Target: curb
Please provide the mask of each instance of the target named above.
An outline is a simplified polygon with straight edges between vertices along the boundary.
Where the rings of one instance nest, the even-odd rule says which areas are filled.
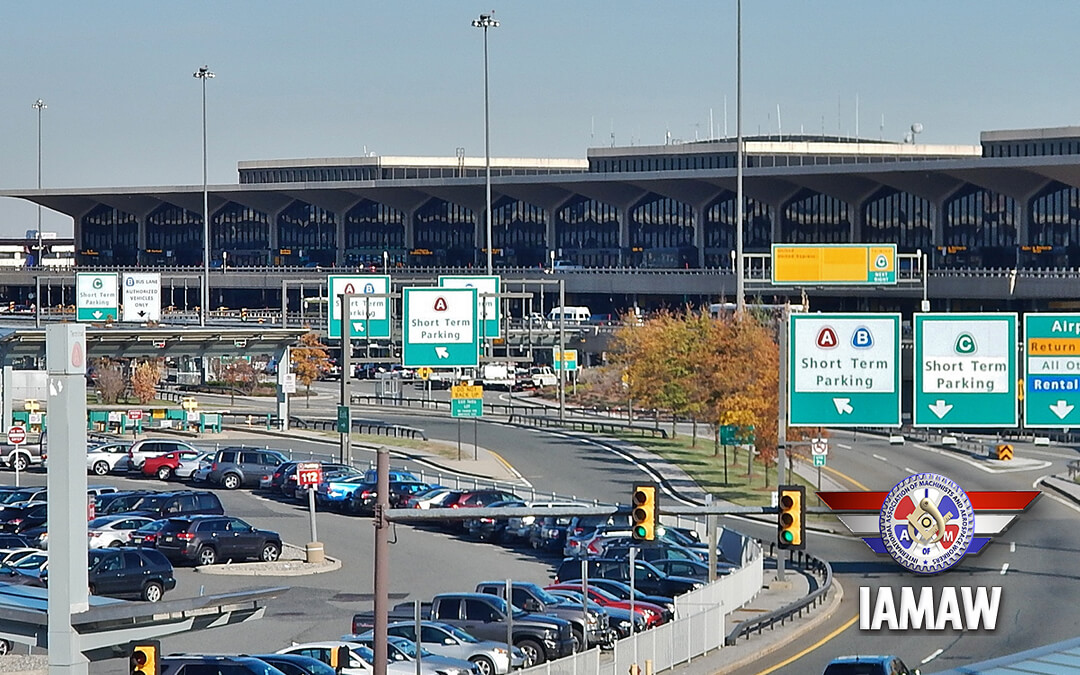
[[[779,640],[752,653],[734,662],[720,665],[711,671],[712,675],[723,675],[736,671],[753,663],[786,646],[792,641],[799,638],[813,630],[832,616],[839,607],[844,594],[843,587],[834,577],[833,582],[836,592],[830,594],[830,599],[826,605],[809,620],[802,624],[783,640]],[[721,648],[718,653],[722,656],[725,648]]]
[[[1065,480],[1055,476],[1044,476],[1037,481],[1037,483],[1042,485],[1076,504],[1080,505],[1080,497],[1050,482],[1047,478],[1056,478],[1059,480]]]
[[[195,572],[205,574],[224,576],[228,575],[239,576],[301,576],[325,573],[340,569],[342,565],[341,560],[327,556],[324,563],[320,565],[310,565],[302,560],[277,561],[273,563],[254,562],[246,563],[231,563],[215,566],[196,566]],[[304,553],[305,549],[285,542],[282,547]]]

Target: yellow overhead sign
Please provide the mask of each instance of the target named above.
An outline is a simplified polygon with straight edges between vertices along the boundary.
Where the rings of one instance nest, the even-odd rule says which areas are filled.
[[[895,244],[850,244],[820,245],[774,244],[772,248],[772,283],[783,285],[848,284],[896,284],[897,257]]]
[[[451,387],[451,395],[452,399],[479,399],[483,397],[483,387],[478,385],[455,385]]]

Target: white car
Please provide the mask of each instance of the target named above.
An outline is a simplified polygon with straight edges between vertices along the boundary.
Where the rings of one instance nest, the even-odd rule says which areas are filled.
[[[112,472],[122,472],[127,470],[129,465],[128,452],[132,443],[108,443],[90,448],[87,453],[87,471],[95,475],[102,476]]]
[[[179,479],[191,479],[194,472],[200,468],[204,462],[212,463],[214,453],[208,452],[200,452],[195,454],[186,451],[181,453],[178,467],[173,471],[173,475]]]
[[[168,439],[150,438],[136,441],[130,448],[128,452],[129,463],[127,471],[134,471],[141,470],[143,464],[148,457],[162,455],[170,452],[185,451],[203,452],[198,449],[184,442]]]
[[[88,548],[103,548],[123,546],[130,543],[131,535],[134,531],[154,521],[150,518],[138,516],[129,516],[125,514],[116,514],[93,519],[88,524]]]
[[[329,641],[298,644],[276,651],[280,654],[293,654],[311,657],[330,665],[330,652],[344,646],[349,648],[350,654],[349,663],[337,668],[337,672],[343,675],[372,675],[374,671],[372,664],[374,656],[369,648],[356,644],[340,641]],[[388,671],[392,671],[394,664],[388,664]]]
[[[12,549],[0,549],[0,565],[11,565],[15,563],[19,560],[28,555],[41,552],[41,550],[36,548],[16,548]]]

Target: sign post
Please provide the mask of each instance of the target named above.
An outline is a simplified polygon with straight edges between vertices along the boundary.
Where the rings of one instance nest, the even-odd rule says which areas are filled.
[[[901,426],[900,314],[792,314],[789,321],[788,400],[789,424],[795,426],[857,427],[862,426]]]
[[[311,538],[312,545],[318,542],[315,512],[315,489],[322,479],[322,466],[320,462],[302,462],[297,465],[296,472],[297,486],[302,489],[306,489],[308,496]],[[310,544],[308,550],[308,562],[323,562],[320,560],[310,560],[312,547]]]
[[[430,288],[406,288],[403,292],[402,360],[405,368],[431,367],[477,367],[479,363],[479,345],[477,313],[477,292],[476,288],[458,289]]]
[[[1080,426],[1080,364],[1080,314],[1063,314],[1042,313],[1024,315],[1024,355],[1023,422],[1025,427],[1042,428],[1066,428]]]
[[[913,425],[924,427],[1016,427],[1018,423],[1016,344],[1017,315],[1013,313],[939,313],[941,314],[914,314],[914,388]]]
[[[96,322],[101,321],[116,321],[119,315],[118,273],[81,273],[76,273],[76,321]]]
[[[26,431],[24,427],[16,425],[8,429],[7,436],[7,442],[17,448],[26,442]],[[19,466],[20,462],[14,460],[13,464],[15,472],[15,486],[20,487],[20,475]]]
[[[483,386],[460,384],[451,387],[451,409],[452,417],[458,419],[458,459],[461,460],[461,418],[470,418],[474,419],[474,460],[478,457],[476,421],[483,416]]]

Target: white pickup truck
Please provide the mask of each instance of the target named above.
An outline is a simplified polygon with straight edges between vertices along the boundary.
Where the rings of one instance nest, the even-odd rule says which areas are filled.
[[[550,386],[557,386],[558,382],[558,378],[550,366],[535,366],[530,369],[530,374],[534,387],[539,388]]]
[[[481,371],[482,376],[481,379],[485,388],[513,391],[518,389],[518,384],[516,376],[516,369],[512,364],[500,363],[483,364]]]

